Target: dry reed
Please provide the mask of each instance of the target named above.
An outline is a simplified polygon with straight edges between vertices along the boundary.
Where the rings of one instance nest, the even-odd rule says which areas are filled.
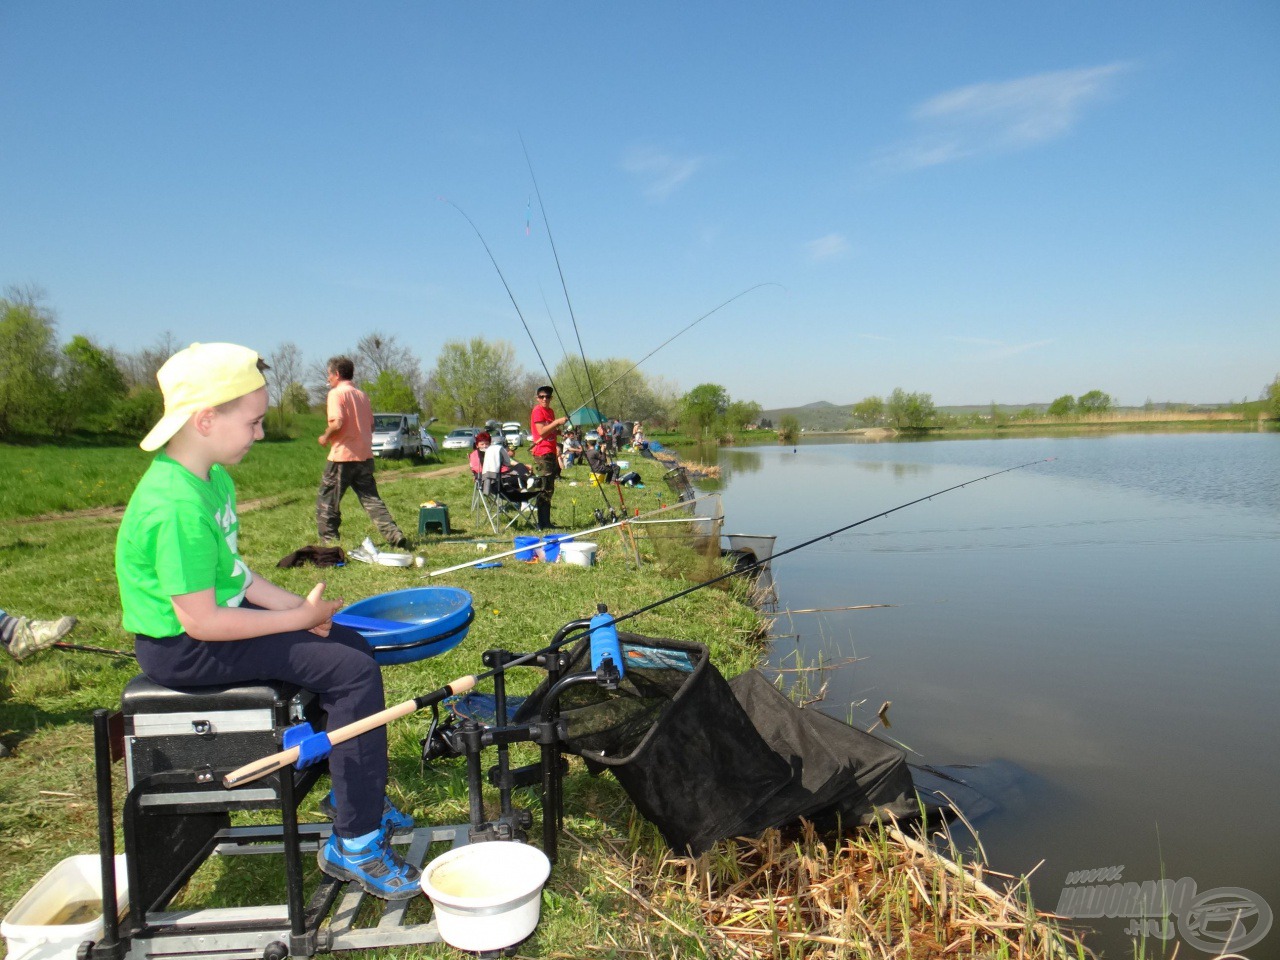
[[[706,956],[749,958],[774,957],[866,959],[988,957],[1058,960],[1089,955],[1082,943],[1031,907],[1024,878],[1002,891],[984,881],[982,864],[952,860],[888,823],[839,837],[824,837],[805,821],[799,829],[785,834],[774,829],[755,839],[739,838],[717,844],[713,850],[696,858],[633,853],[630,863],[612,860],[624,875],[607,879],[649,914],[653,922],[697,941]],[[672,917],[699,918],[702,923],[678,922]]]

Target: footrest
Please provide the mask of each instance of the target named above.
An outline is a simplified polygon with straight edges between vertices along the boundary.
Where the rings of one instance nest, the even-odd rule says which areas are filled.
[[[386,902],[376,925],[356,928],[354,922],[367,895],[356,883],[347,883],[330,921],[329,928],[332,938],[330,949],[334,951],[433,943],[441,941],[434,916],[425,923],[405,924],[405,913],[412,900]],[[411,834],[396,834],[393,843],[408,842],[409,847],[404,859],[420,869],[426,861],[433,843],[449,842],[453,848],[468,843],[468,824],[418,828]]]

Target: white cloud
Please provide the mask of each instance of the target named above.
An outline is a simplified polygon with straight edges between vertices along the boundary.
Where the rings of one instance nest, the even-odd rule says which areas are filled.
[[[654,200],[665,200],[694,176],[705,163],[705,158],[696,156],[679,157],[654,147],[637,147],[629,151],[622,161],[622,167],[625,171],[643,179],[647,184],[644,189],[645,195]]]
[[[1002,360],[1052,344],[1055,340],[1047,339],[1015,344],[1010,344],[1003,341],[984,338],[953,336],[947,336],[947,340],[983,348],[971,355],[969,359],[988,361]]]
[[[919,131],[915,136],[883,152],[876,165],[891,170],[915,170],[978,156],[1016,151],[1068,135],[1081,119],[1086,108],[1110,96],[1120,75],[1132,66],[1122,61],[1104,65],[1049,72],[1002,82],[982,82],[944,92],[918,105],[910,114]]]
[[[843,235],[836,233],[831,233],[808,242],[805,246],[809,256],[816,261],[824,261],[837,258],[849,252],[850,246],[848,241]]]

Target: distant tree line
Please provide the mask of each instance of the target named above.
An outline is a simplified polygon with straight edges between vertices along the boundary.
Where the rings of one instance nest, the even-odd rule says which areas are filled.
[[[34,288],[9,288],[0,300],[0,438],[22,435],[65,435],[76,431],[141,437],[164,411],[155,373],[185,343],[166,332],[153,346],[128,354],[79,335],[60,345],[55,314],[44,303],[44,292]],[[510,342],[476,337],[446,341],[428,374],[414,351],[390,335],[377,331],[361,337],[345,354],[353,358],[357,380],[377,411],[430,414],[450,423],[479,424],[490,418],[523,421],[529,412],[537,385],[547,381],[545,372],[529,373],[519,365]],[[752,401],[732,401],[721,386],[706,383],[683,395],[663,378],[644,374],[625,358],[593,360],[565,356],[553,370],[557,409],[567,414],[581,407],[598,407],[602,414],[662,428],[681,423],[698,435],[721,435],[758,420],[761,408]],[[306,360],[296,343],[286,341],[263,353],[270,402],[266,426],[269,436],[289,435],[296,427],[297,415],[324,403],[328,357]]]
[[[898,430],[921,430],[1025,420],[1037,420],[1047,416],[1061,419],[1078,416],[1104,413],[1114,408],[1114,401],[1110,395],[1100,390],[1092,390],[1078,397],[1065,395],[1054,400],[1044,412],[1028,406],[1012,416],[1004,412],[993,402],[987,414],[976,413],[964,417],[938,411],[929,393],[909,392],[896,387],[887,399],[876,396],[869,396],[854,404],[850,412],[850,427],[892,427]]]

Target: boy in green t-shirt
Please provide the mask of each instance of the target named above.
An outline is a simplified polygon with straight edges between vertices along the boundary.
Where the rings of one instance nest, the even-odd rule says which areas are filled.
[[[156,374],[165,400],[165,415],[140,444],[148,452],[164,447],[140,481],[124,514],[116,544],[116,566],[125,628],[136,634],[135,651],[142,670],[154,681],[174,688],[280,679],[316,693],[334,730],[385,708],[381,672],[360,634],[330,622],[342,602],[324,599],[320,582],[303,598],[255,575],[237,553],[238,522],[234,485],[225,467],[238,463],[261,436],[268,401],[262,362],[254,351],[233,344],[196,344],[172,356]],[[333,747],[329,759],[333,790],[320,807],[334,818],[333,834],[318,854],[320,869],[386,899],[409,899],[419,891],[419,872],[391,849],[389,834],[414,822],[385,799],[387,764],[385,728],[380,727]]]

